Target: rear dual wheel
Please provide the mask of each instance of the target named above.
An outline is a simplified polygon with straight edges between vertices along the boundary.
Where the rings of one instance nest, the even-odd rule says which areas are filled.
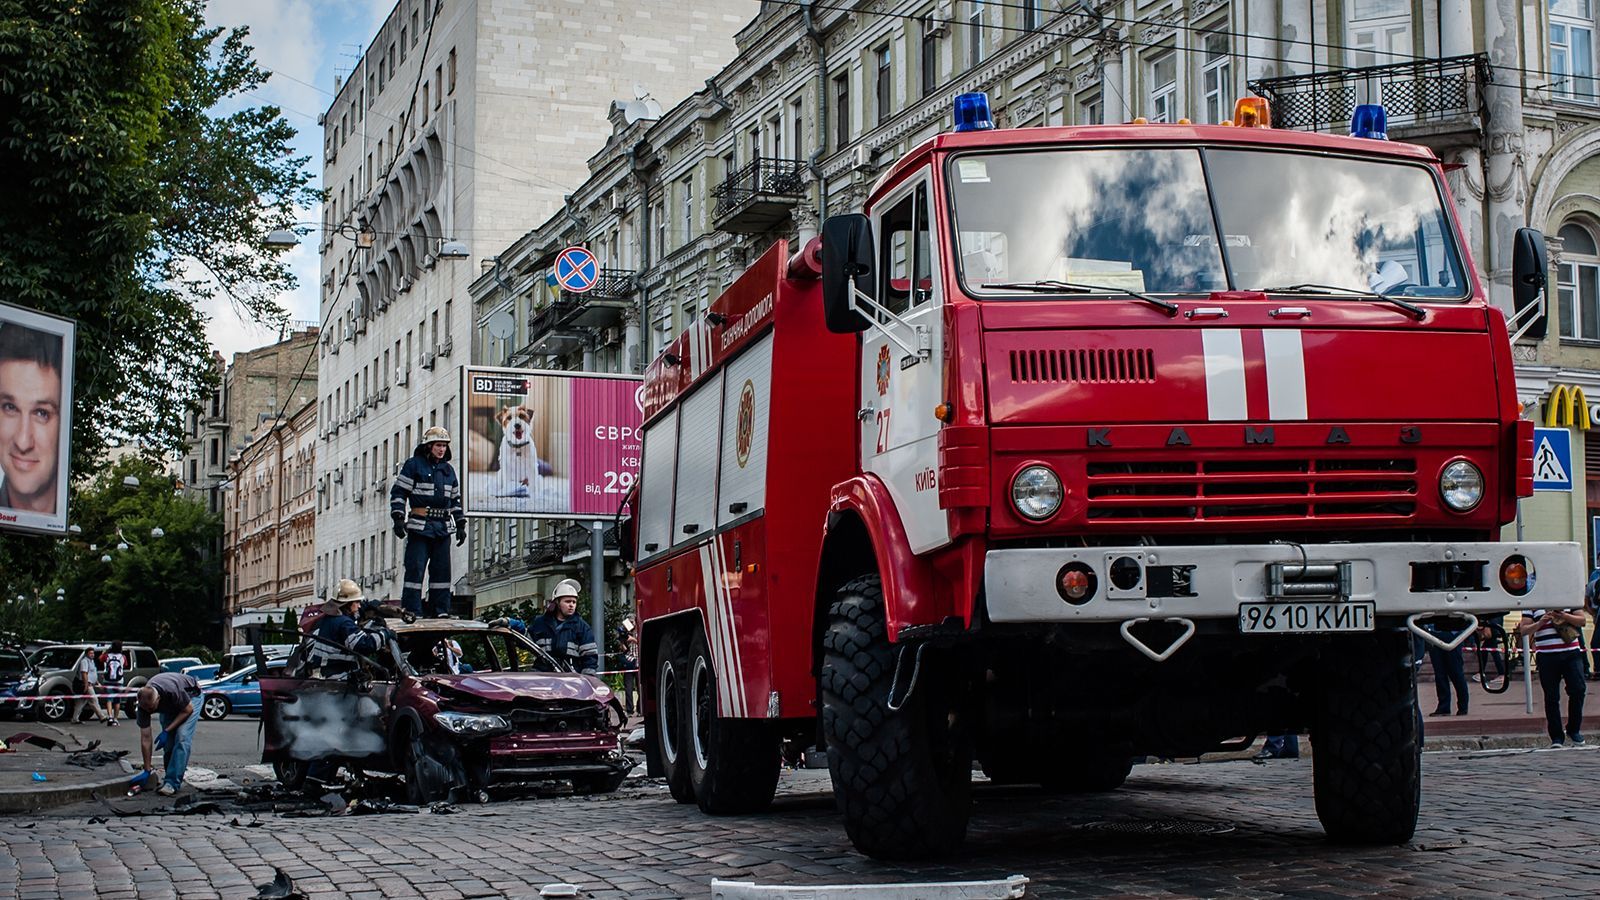
[[[685,728],[681,721],[687,706],[686,648],[681,631],[670,631],[660,642],[657,655],[655,713],[650,723],[664,775],[672,797],[680,803],[694,802],[685,747]]]
[[[764,720],[724,717],[720,709],[719,677],[705,636],[697,631],[691,643],[688,657],[687,728],[685,744],[689,777],[696,803],[708,814],[735,814],[759,811],[769,806],[774,796],[781,765],[780,743],[775,730]]]

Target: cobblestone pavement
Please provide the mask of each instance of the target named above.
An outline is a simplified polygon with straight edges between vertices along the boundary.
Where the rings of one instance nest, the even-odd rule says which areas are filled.
[[[1123,791],[1087,798],[1053,797],[1025,789],[980,787],[966,852],[958,859],[923,865],[886,865],[854,853],[833,810],[825,772],[786,773],[778,803],[765,815],[713,818],[675,802],[655,783],[598,798],[550,798],[465,807],[458,813],[310,819],[241,815],[124,818],[91,825],[82,815],[0,820],[0,898],[250,897],[281,866],[310,898],[532,897],[548,882],[571,881],[592,897],[706,897],[712,877],[796,884],[915,881],[1029,876],[1033,897],[1350,896],[1546,897],[1600,895],[1600,787],[1600,751],[1570,749],[1469,755],[1427,754],[1423,822],[1412,845],[1398,848],[1343,848],[1324,841],[1312,805],[1309,762],[1138,766]],[[1132,833],[1129,822],[1175,822],[1166,832]]]

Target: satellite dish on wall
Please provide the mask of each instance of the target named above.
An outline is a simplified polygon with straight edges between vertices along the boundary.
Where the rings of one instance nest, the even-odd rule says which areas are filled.
[[[491,336],[499,340],[507,340],[514,334],[516,323],[513,314],[508,310],[500,310],[489,317],[485,324],[486,329]]]

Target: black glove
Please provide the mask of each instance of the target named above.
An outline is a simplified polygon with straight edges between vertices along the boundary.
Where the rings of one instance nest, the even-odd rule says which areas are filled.
[[[393,531],[397,537],[403,539],[407,537],[407,530],[402,519],[396,519],[393,526]]]
[[[455,537],[455,543],[458,547],[464,544],[466,537],[465,530],[458,527]]]

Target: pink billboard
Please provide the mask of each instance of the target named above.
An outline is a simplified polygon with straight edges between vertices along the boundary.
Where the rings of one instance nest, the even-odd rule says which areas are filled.
[[[641,381],[637,376],[606,375],[578,372],[468,367],[463,370],[462,431],[465,463],[457,463],[462,476],[465,509],[468,516],[606,518],[617,516],[638,472],[640,456]]]

